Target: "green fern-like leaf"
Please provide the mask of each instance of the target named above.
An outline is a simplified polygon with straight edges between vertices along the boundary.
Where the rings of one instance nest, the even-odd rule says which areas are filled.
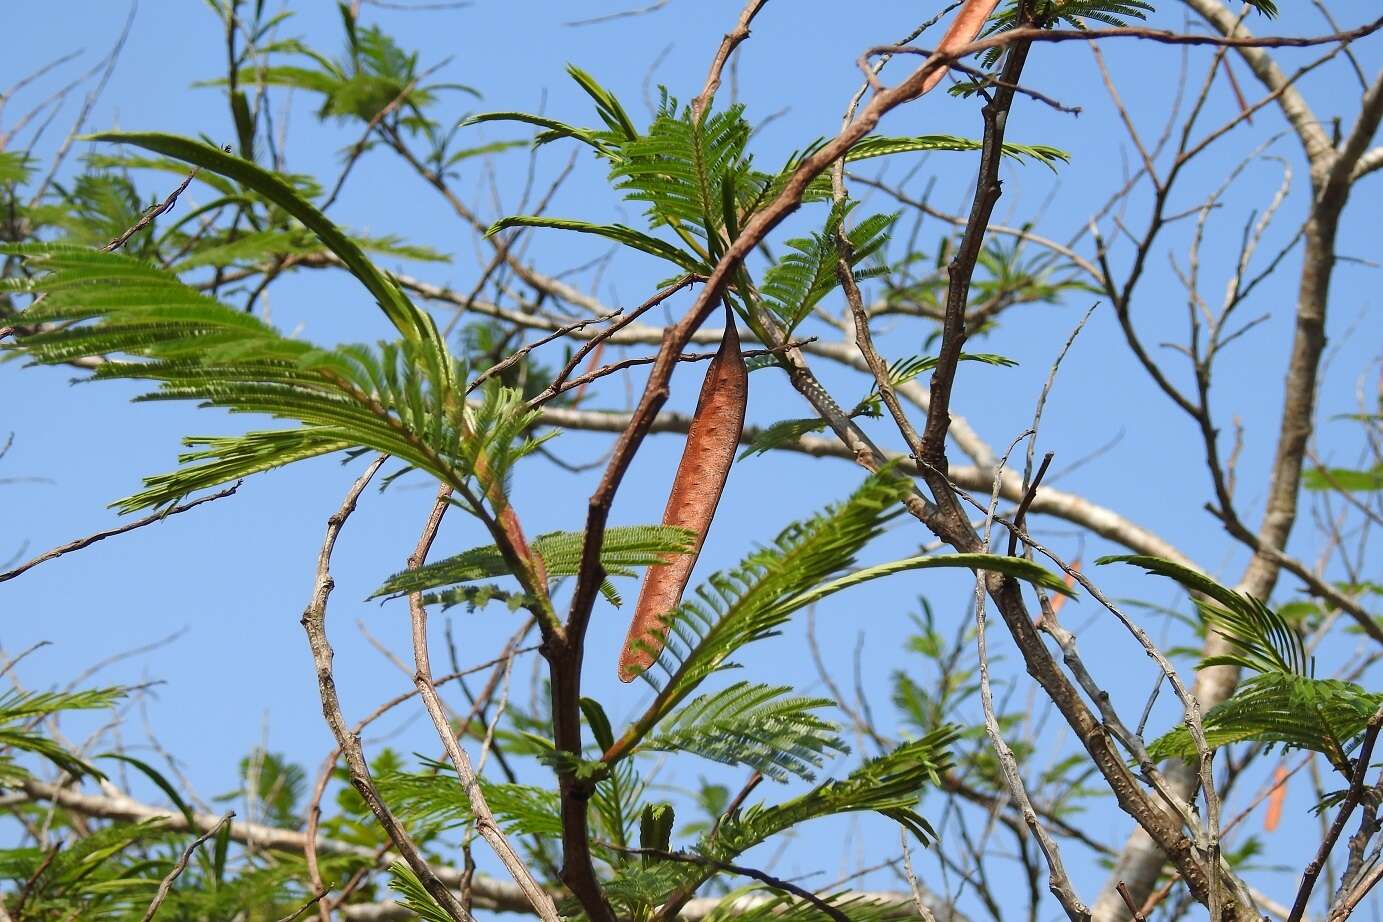
[[[474,818],[468,795],[450,766],[439,763],[428,763],[424,772],[394,772],[382,774],[378,780],[381,793],[400,815],[412,821],[448,828],[469,824]],[[528,785],[491,782],[482,778],[479,782],[483,794],[501,828],[512,834],[529,834],[560,839],[561,825],[558,798],[554,791]]]
[[[738,455],[737,461],[742,461],[753,456],[763,454],[795,442],[804,435],[825,430],[826,423],[818,418],[782,420],[756,432],[749,441],[746,448]]]
[[[707,922],[811,922],[821,922],[823,915],[820,909],[808,902],[793,896],[755,885],[727,894],[706,917]],[[909,901],[882,901],[856,891],[825,895],[820,898],[852,922],[902,922],[906,919],[916,919],[918,914]]]
[[[888,371],[888,379],[891,386],[896,388],[935,368],[940,359],[930,356],[915,356],[897,360],[890,364]],[[961,353],[958,357],[958,361],[978,362],[999,367],[1015,367],[1019,363],[1002,355],[987,353]],[[881,412],[882,400],[876,388],[850,412],[852,416],[876,416]]]
[[[766,305],[777,314],[790,331],[800,324],[817,304],[839,284],[836,268],[841,256],[836,236],[855,205],[849,203],[830,209],[824,230],[807,238],[798,238],[785,241],[789,249],[765,274],[760,290]],[[852,267],[881,251],[888,238],[888,232],[898,215],[871,215],[848,230],[846,236],[849,241]]]
[[[1020,0],[1009,0],[992,19],[982,35],[987,36],[1009,32],[1021,24],[1020,16],[1025,9],[1036,24],[1044,28],[1065,27],[1084,31],[1087,19],[1115,28],[1127,26],[1130,20],[1143,20],[1156,9],[1144,0],[1042,0],[1025,8]],[[985,67],[993,67],[1002,56],[1002,49],[995,48],[984,53],[980,59]],[[1271,16],[1277,12],[1272,0],[1253,0],[1252,5]]]
[[[1233,646],[1235,652],[1203,659],[1198,668],[1222,665],[1231,665],[1262,673],[1275,671],[1304,677],[1311,669],[1301,635],[1279,614],[1254,597],[1227,588],[1197,571],[1165,559],[1143,555],[1099,557],[1097,564],[1121,562],[1137,565],[1153,573],[1173,579],[1189,590],[1202,594],[1206,599],[1197,601],[1197,607],[1207,626],[1221,635]]]
[[[846,777],[821,784],[801,796],[776,805],[755,805],[724,822],[714,842],[713,850],[739,853],[787,829],[816,818],[850,812],[872,811],[883,813],[901,824],[925,844],[935,838],[931,826],[914,810],[924,787],[935,782],[950,765],[949,748],[956,738],[957,729],[948,726],[917,740],[902,744],[883,756],[866,762]]]
[[[1196,605],[1207,626],[1225,638],[1233,647],[1232,653],[1204,658],[1197,668],[1230,665],[1257,673],[1241,684],[1232,696],[1206,713],[1202,719],[1207,743],[1213,748],[1247,740],[1321,752],[1345,775],[1351,773],[1346,754],[1351,740],[1362,733],[1370,717],[1383,702],[1383,695],[1369,693],[1353,682],[1314,678],[1302,638],[1284,617],[1257,599],[1230,589],[1192,569],[1157,557],[1136,555],[1100,558],[1097,563],[1127,562],[1171,579],[1204,597]],[[1158,739],[1148,749],[1155,758],[1195,756],[1196,750],[1189,730],[1183,724]]]
[[[196,140],[161,133],[105,132],[89,136],[88,140],[128,144],[181,160],[241,183],[289,213],[315,235],[327,249],[339,258],[370,292],[388,318],[406,339],[430,343],[434,350],[445,349],[435,325],[427,314],[416,308],[396,285],[368,259],[362,248],[281,177],[251,162]]]
[[[38,362],[63,362],[94,354],[116,358],[98,365],[93,377],[151,380],[159,386],[145,400],[191,400],[241,413],[256,413],[298,423],[290,435],[258,432],[231,439],[190,441],[202,449],[185,457],[192,467],[148,480],[146,490],[119,503],[124,511],[168,503],[189,492],[295,460],[355,446],[386,452],[462,490],[484,460],[485,493],[503,482],[513,464],[540,443],[523,435],[537,419],[514,390],[489,385],[478,402],[466,403],[463,369],[432,334],[372,348],[355,344],[322,350],[307,342],[282,336],[271,326],[189,289],[170,274],[126,256],[57,245],[6,246],[5,251],[26,257],[36,276],[11,281],[9,287],[37,297],[23,315],[25,323],[49,325],[19,343]],[[435,334],[430,318],[422,326]]]
[[[404,862],[398,860],[389,867],[390,877],[389,888],[399,895],[399,903],[402,908],[415,914],[418,918],[427,922],[454,922],[452,915],[442,908],[428,892],[416,875]]]
[[[0,693],[0,783],[12,782],[29,777],[29,772],[15,760],[18,753],[28,753],[43,759],[77,778],[88,776],[104,779],[105,775],[41,730],[44,719],[62,712],[74,710],[96,710],[110,708],[126,693],[120,687],[72,692],[29,692],[13,689]]]
[[[847,162],[851,162],[908,152],[954,151],[958,152],[975,151],[982,149],[982,142],[972,139],[950,136],[930,135],[926,136],[898,137],[870,136],[858,142],[846,155]],[[1070,162],[1070,153],[1048,145],[1028,145],[1006,142],[1001,149],[1003,155],[1018,162],[1029,161],[1040,163],[1054,170],[1059,163]]]
[[[703,260],[660,239],[623,225],[604,225],[580,220],[521,215],[502,218],[487,229],[487,235],[493,235],[503,230],[514,227],[537,227],[571,231],[602,237],[671,262],[683,270],[691,272],[706,272],[707,268]]]
[[[1351,741],[1362,734],[1370,717],[1383,703],[1383,694],[1368,693],[1353,682],[1313,678],[1281,672],[1267,672],[1246,680],[1230,698],[1208,711],[1202,719],[1208,746],[1215,748],[1247,740],[1320,752],[1347,776],[1351,770],[1346,756]],[[1153,742],[1148,748],[1153,758],[1195,758],[1196,749],[1188,729],[1181,725]]]
[[[796,609],[791,602],[852,563],[857,552],[880,531],[884,522],[896,512],[907,484],[893,476],[871,476],[851,497],[808,521],[785,528],[772,545],[750,554],[736,569],[715,575],[671,615],[667,644],[653,666],[644,674],[660,691],[655,707],[639,723],[647,729],[687,697],[705,677],[726,666],[729,657],[746,645],[771,635]]]
[[[678,113],[676,101],[664,96],[660,110],[645,135],[630,138],[611,159],[611,180],[616,188],[623,191],[627,200],[646,204],[650,226],[686,230],[713,244],[718,233],[726,228],[722,189],[736,190],[743,186],[749,169],[746,147],[751,129],[743,117],[742,105],[694,119],[689,108]]]
[[[658,730],[641,744],[640,749],[673,752],[688,751],[722,763],[746,765],[777,781],[787,781],[791,775],[812,780],[814,768],[820,768],[828,752],[847,753],[848,748],[838,735],[838,726],[815,715],[818,709],[832,705],[829,700],[789,697],[790,687],[764,685],[742,681],[716,692],[699,696],[660,722]]]
[[[696,535],[689,530],[672,526],[613,526],[607,530],[600,560],[609,575],[631,577],[637,575],[636,569],[663,561],[670,555],[684,554],[690,549]],[[390,597],[504,575],[509,571],[496,545],[485,545],[426,565],[415,570],[403,571],[390,577],[369,598]],[[554,532],[537,536],[531,543],[531,549],[542,557],[549,577],[576,575],[579,570],[583,541],[583,532]]]

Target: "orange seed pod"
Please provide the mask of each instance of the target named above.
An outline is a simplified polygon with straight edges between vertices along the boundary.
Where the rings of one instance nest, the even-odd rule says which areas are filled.
[[[740,343],[732,313],[727,307],[726,329],[718,351],[710,362],[663,517],[663,525],[683,527],[696,533],[691,550],[648,568],[619,663],[619,679],[627,683],[653,663],[665,643],[668,627],[666,618],[677,605],[688,582],[733,463],[743,427],[747,403],[747,370],[740,352]]]

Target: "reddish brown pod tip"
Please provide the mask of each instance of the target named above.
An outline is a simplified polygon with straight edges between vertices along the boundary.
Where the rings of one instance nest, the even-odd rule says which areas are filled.
[[[998,0],[966,0],[937,47],[935,53],[939,55],[950,55],[975,40],[983,26],[998,4]],[[920,96],[930,91],[942,80],[949,68],[942,66],[933,71],[924,81],[920,90],[916,95]]]
[[[653,663],[665,644],[668,628],[667,618],[680,601],[698,557],[736,455],[747,407],[747,370],[740,352],[740,343],[732,313],[727,307],[725,332],[719,348],[708,367],[662,521],[663,525],[687,528],[696,534],[689,552],[647,569],[634,615],[619,662],[619,680],[629,682]]]

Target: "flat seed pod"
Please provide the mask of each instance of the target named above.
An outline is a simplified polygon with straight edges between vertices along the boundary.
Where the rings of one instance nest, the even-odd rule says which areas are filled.
[[[938,54],[949,54],[975,40],[984,24],[997,5],[998,0],[967,0],[947,30],[936,49]],[[941,67],[929,74],[918,94],[919,96],[931,90],[942,80],[949,68]]]
[[[663,524],[692,530],[697,535],[689,552],[648,568],[619,663],[619,679],[627,683],[652,664],[665,643],[668,627],[666,618],[680,601],[698,557],[734,459],[744,422],[747,400],[747,370],[742,357],[733,315],[727,307],[726,330],[719,348],[708,367],[663,518]]]

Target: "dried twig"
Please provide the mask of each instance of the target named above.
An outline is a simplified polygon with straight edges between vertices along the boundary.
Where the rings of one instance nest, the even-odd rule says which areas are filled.
[[[103,252],[112,252],[125,244],[134,234],[147,227],[158,217],[172,208],[180,195],[200,173],[201,167],[194,167],[179,185],[160,203],[150,208],[132,225],[102,248]],[[228,144],[224,149],[229,154],[231,148]]]
[[[173,884],[186,868],[192,856],[198,847],[218,833],[223,826],[231,821],[236,814],[232,811],[228,811],[215,826],[200,835],[183,851],[171,870],[162,880],[152,900],[142,917],[141,922],[151,922],[171,891]]]
[[[72,552],[82,549],[102,540],[159,522],[166,518],[192,509],[200,505],[233,495],[241,484],[238,480],[234,485],[215,493],[184,504],[179,504],[116,528],[95,533],[54,548],[10,570],[0,573],[0,583],[12,579],[40,564]]]
[[[535,912],[545,922],[561,922],[553,898],[535,879],[499,828],[485,799],[467,753],[461,746],[445,714],[431,674],[427,634],[427,613],[420,591],[408,596],[412,627],[413,652],[416,667],[415,684],[469,801],[477,829],[527,896]],[[451,488],[442,486],[413,553],[408,560],[408,569],[415,570],[422,566],[435,538],[445,512],[450,504]]]
[[[1381,728],[1383,728],[1383,707],[1380,707],[1369,719],[1346,795],[1339,807],[1335,818],[1320,845],[1315,856],[1306,867],[1287,922],[1300,922],[1305,913],[1311,893],[1324,865],[1340,836],[1350,816],[1364,795],[1364,780],[1370,766],[1370,759]]]
[[[750,24],[768,0],[747,0],[745,5],[733,29],[725,35],[712,61],[703,89],[691,103],[691,109],[694,120],[700,120],[720,85],[722,72],[731,55],[739,45],[750,37]]]
[[[358,498],[388,457],[380,454],[350,487],[340,507],[328,520],[325,538],[318,558],[313,596],[303,615],[301,622],[307,634],[313,657],[324,716],[346,760],[351,782],[374,814],[381,827],[427,891],[450,916],[459,922],[473,922],[451,891],[442,883],[384,802],[375,785],[358,738],[351,733],[341,709],[332,668],[333,652],[326,634],[325,621],[328,600],[334,586],[330,571],[331,555],[342,527],[354,510]]]

